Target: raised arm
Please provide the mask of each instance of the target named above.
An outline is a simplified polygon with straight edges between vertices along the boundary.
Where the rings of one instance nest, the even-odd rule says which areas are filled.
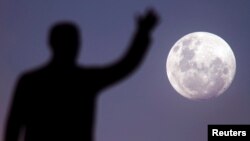
[[[5,130],[5,134],[4,141],[18,141],[18,138],[20,134],[21,128],[23,124],[24,120],[23,118],[25,113],[24,114],[22,110],[24,107],[24,103],[23,103],[24,98],[23,96],[25,87],[24,86],[24,81],[21,79],[18,83],[17,87],[13,96],[14,96],[12,101],[11,106],[8,117],[7,118],[7,122]]]
[[[132,73],[140,64],[142,61],[148,49],[151,42],[151,35],[153,30],[157,24],[158,20],[157,14],[152,10],[148,10],[145,15],[142,15],[137,18],[137,28],[134,34],[132,41],[129,48],[127,52],[117,63],[113,64],[112,64],[108,67],[99,70],[97,74],[98,76],[98,82],[101,87],[105,87],[118,81]]]

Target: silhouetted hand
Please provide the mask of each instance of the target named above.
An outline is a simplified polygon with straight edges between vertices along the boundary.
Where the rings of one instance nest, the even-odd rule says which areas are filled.
[[[153,9],[149,9],[146,13],[147,14],[138,16],[137,21],[138,19],[138,26],[139,30],[141,30],[148,33],[154,29],[154,28],[157,24],[159,19],[157,14]]]

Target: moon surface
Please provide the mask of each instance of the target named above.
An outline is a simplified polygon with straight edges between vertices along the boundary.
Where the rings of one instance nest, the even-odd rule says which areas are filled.
[[[173,87],[178,93],[187,98],[193,100],[199,100],[208,99],[219,96],[225,92],[231,84],[234,78],[236,71],[236,62],[234,54],[227,42],[220,37],[214,34],[206,32],[195,32],[188,34],[181,38],[174,44],[169,53],[167,59],[166,65],[167,75],[170,82]]]

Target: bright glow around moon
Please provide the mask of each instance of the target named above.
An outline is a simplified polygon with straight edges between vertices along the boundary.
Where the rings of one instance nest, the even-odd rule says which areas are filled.
[[[185,97],[189,99],[195,100],[208,99],[213,97],[217,97],[227,90],[231,83],[234,77],[236,70],[236,62],[234,54],[227,42],[218,36],[214,34],[206,32],[195,32],[186,35],[177,41],[173,46],[170,51],[168,55],[166,64],[167,74],[169,80],[174,89],[180,94]]]

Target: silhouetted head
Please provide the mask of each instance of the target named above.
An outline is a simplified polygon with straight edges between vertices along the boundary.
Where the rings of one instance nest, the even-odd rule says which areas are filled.
[[[71,64],[75,63],[76,59],[80,44],[79,34],[78,29],[76,25],[70,22],[61,22],[56,24],[51,28],[49,38],[49,43],[51,47],[53,55],[53,61],[61,62],[59,63],[61,64]]]

